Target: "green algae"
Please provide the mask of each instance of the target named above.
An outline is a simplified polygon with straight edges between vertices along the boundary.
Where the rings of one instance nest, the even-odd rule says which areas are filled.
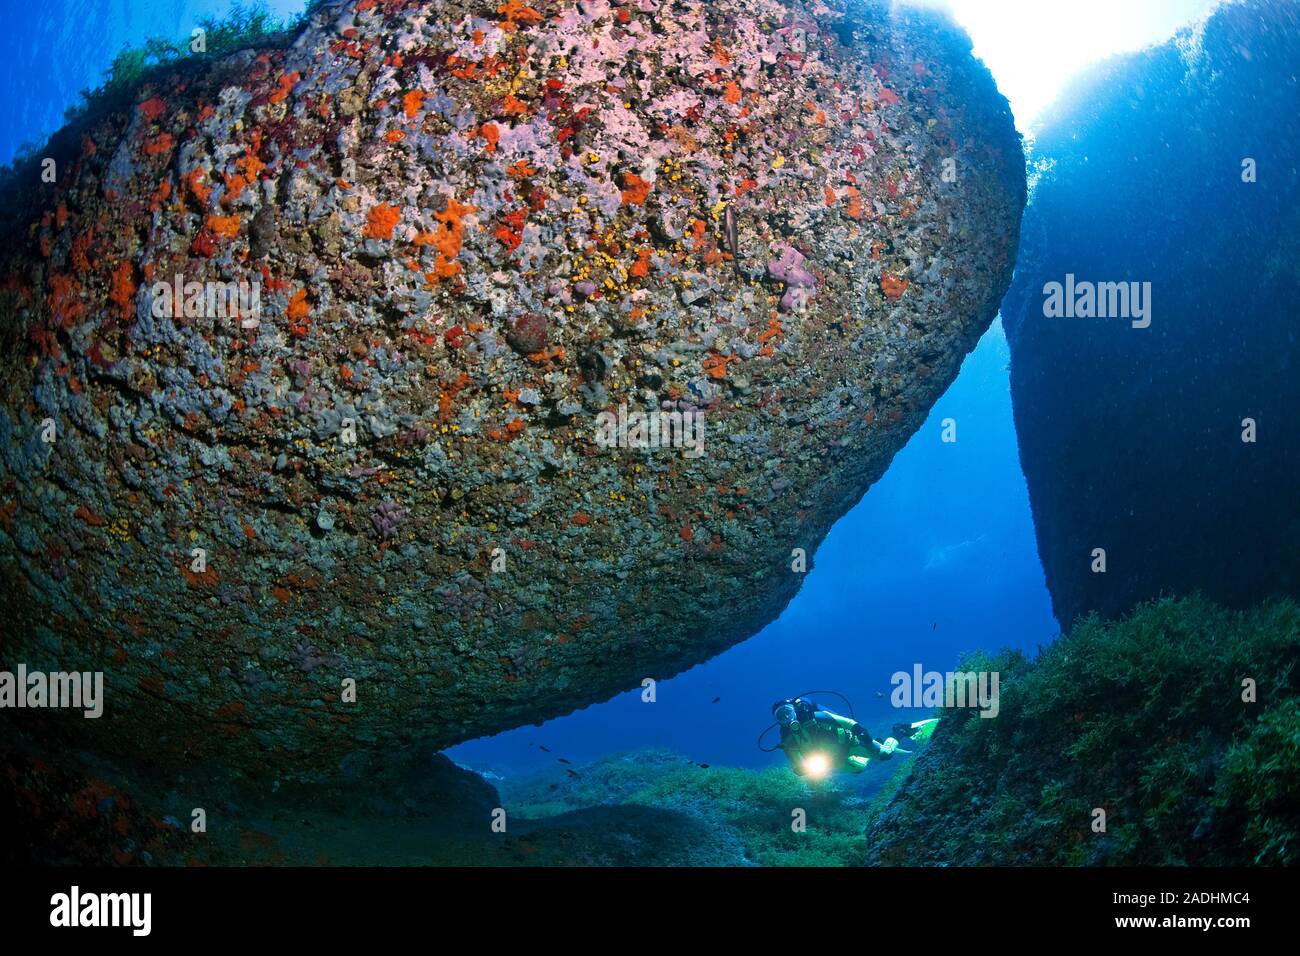
[[[561,784],[552,772],[502,784],[503,801],[522,817],[541,820],[564,814],[579,815],[592,806],[637,806],[662,812],[661,823],[680,827],[682,818],[691,820],[712,835],[711,845],[732,850],[722,855],[715,851],[708,862],[737,865],[788,866],[838,866],[862,864],[866,848],[862,825],[869,800],[858,787],[860,781],[831,781],[811,786],[782,765],[761,770],[727,767],[703,767],[671,752],[651,750],[615,755],[580,769],[580,777]],[[796,810],[803,810],[806,827],[798,833],[792,826]],[[653,865],[658,861],[651,858],[641,861]]]
[[[0,165],[0,192],[8,188],[9,180],[34,177],[38,160],[59,140],[65,142],[73,138],[67,132],[87,129],[96,119],[129,105],[143,85],[173,71],[220,59],[247,49],[270,49],[286,47],[326,0],[310,0],[302,14],[282,20],[274,16],[262,2],[243,3],[236,0],[224,17],[207,16],[198,21],[197,28],[205,31],[203,52],[192,51],[192,36],[179,40],[156,36],[122,47],[103,74],[103,81],[99,86],[82,90],[78,101],[65,110],[66,127],[52,138],[51,143],[28,142],[19,147],[9,163]]]
[[[1153,601],[1113,624],[1089,617],[1031,661],[1015,651],[965,662],[964,669],[996,669],[1002,673],[1001,715],[991,721],[955,715],[869,822],[869,862],[891,864],[1176,865],[1291,864],[1300,857],[1300,712],[1297,708],[1300,609],[1289,599],[1234,613],[1196,597]],[[1106,810],[1105,832],[1093,830],[1096,808]],[[1247,679],[1255,681],[1256,701],[1244,700]]]
[[[104,75],[104,82],[94,90],[82,90],[81,101],[66,111],[66,119],[70,121],[120,106],[145,82],[153,76],[195,62],[219,59],[246,49],[285,47],[324,0],[313,0],[302,15],[284,20],[274,17],[263,3],[233,3],[225,17],[206,17],[199,21],[197,29],[204,31],[204,51],[193,52],[190,37],[179,40],[151,36],[138,45],[126,45],[114,58]]]

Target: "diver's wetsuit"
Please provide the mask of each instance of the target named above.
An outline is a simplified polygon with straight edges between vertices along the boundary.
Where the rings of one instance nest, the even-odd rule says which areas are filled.
[[[780,745],[798,775],[808,774],[807,758],[823,753],[827,760],[827,770],[842,770],[854,773],[862,773],[872,760],[888,760],[898,747],[898,740],[891,736],[882,743],[873,739],[865,727],[853,720],[819,708],[809,715],[806,710],[795,731],[782,724]],[[895,732],[909,739],[925,741],[933,732],[938,719],[931,718],[908,725],[899,725]]]
[[[796,773],[802,775],[808,772],[804,762],[812,755],[824,752],[832,769],[841,769],[856,773],[861,773],[872,759],[888,759],[897,743],[892,737],[883,745],[872,739],[864,727],[857,722],[825,710],[816,710],[810,720],[801,721],[797,730],[791,731],[783,726],[781,730],[781,746]]]

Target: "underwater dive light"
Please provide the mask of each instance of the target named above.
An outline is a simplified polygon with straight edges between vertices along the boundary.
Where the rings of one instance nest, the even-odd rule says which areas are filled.
[[[825,753],[815,752],[807,756],[802,763],[806,774],[813,779],[819,779],[827,775],[830,769],[830,761]]]

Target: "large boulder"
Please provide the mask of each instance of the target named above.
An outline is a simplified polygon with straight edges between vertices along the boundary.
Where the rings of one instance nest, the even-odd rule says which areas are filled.
[[[692,2],[359,2],[322,6],[291,44],[154,74],[121,108],[98,108],[50,144],[57,182],[24,168],[6,190],[13,241],[0,264],[0,330],[4,351],[0,539],[6,662],[107,672],[107,708],[100,722],[54,714],[41,733],[76,733],[96,751],[303,776],[417,740],[435,747],[564,713],[705,660],[774,620],[799,587],[795,550],[811,551],[890,463],[992,319],[1009,278],[1024,198],[1023,154],[1006,105],[963,33],[940,15],[880,3]],[[629,448],[621,414],[656,409],[695,420],[684,447]],[[260,314],[220,315],[205,301],[185,315],[186,283],[258,283]]]
[[[1091,74],[1063,100],[1036,139],[1033,164],[1042,170],[1026,214],[1016,275],[1002,310],[1012,353],[1011,383],[1017,432],[1042,561],[1057,616],[1064,626],[1089,610],[1111,617],[1150,597],[1199,591],[1233,607],[1300,590],[1300,511],[1296,497],[1300,460],[1300,215],[1300,175],[1294,155],[1300,143],[1300,3],[1229,3],[1162,46],[1115,60]],[[1047,317],[1047,284],[1065,285],[1069,274],[1080,291],[1087,282],[1151,283],[1148,317]],[[1094,571],[1094,549],[1105,550],[1106,572]]]

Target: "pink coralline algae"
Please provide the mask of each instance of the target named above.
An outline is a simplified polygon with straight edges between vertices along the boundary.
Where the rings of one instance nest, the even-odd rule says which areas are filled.
[[[816,278],[804,266],[805,256],[791,246],[784,246],[778,259],[768,263],[768,272],[774,278],[785,283],[786,289],[781,301],[781,308],[786,311],[803,307],[807,302],[810,292],[816,285]]]
[[[406,511],[398,504],[391,501],[386,501],[379,504],[371,516],[372,527],[378,536],[383,540],[388,540],[396,537],[399,528],[406,517]]]

